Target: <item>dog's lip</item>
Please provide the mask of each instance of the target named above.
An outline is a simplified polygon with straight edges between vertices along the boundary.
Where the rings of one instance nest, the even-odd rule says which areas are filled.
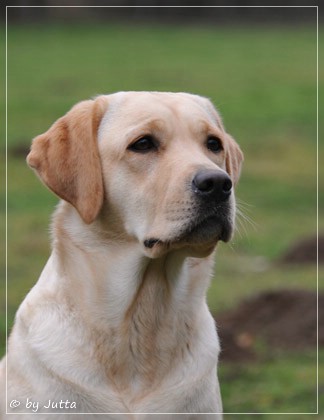
[[[202,218],[197,218],[196,220],[192,220],[185,226],[181,232],[174,235],[170,235],[170,238],[156,237],[149,237],[143,241],[144,247],[147,249],[152,249],[158,246],[171,247],[181,245],[201,245],[205,244],[209,246],[213,243],[215,244],[220,240],[227,242],[231,236],[231,225],[228,219],[214,212],[213,213],[206,215]]]
[[[143,243],[146,248],[153,248],[157,243],[161,242],[160,239],[156,238],[148,238],[150,239],[145,239]]]
[[[192,222],[182,235],[183,239],[192,237],[198,239],[203,242],[205,238],[209,243],[210,238],[214,238],[215,241],[223,239],[224,235],[224,226],[225,222],[220,215],[216,214],[211,214],[196,221]]]

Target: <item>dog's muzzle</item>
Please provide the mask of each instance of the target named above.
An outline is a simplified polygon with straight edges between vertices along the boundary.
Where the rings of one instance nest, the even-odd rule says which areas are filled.
[[[205,244],[209,246],[214,245],[220,240],[227,242],[231,237],[233,229],[233,201],[231,198],[233,194],[232,182],[228,174],[221,170],[209,170],[204,169],[196,172],[189,182],[189,189],[191,208],[186,210],[181,217],[181,209],[179,212],[178,228],[167,239],[154,237],[147,238],[144,242],[145,248],[155,248],[156,245],[165,243],[183,245],[205,246]]]
[[[188,240],[194,242],[194,241],[202,243],[212,241],[222,240],[226,242],[230,239],[232,232],[233,219],[232,214],[232,204],[230,198],[232,194],[232,182],[229,176],[226,172],[219,170],[201,170],[195,174],[192,180],[191,187],[195,203],[195,211],[190,220],[182,235]]]

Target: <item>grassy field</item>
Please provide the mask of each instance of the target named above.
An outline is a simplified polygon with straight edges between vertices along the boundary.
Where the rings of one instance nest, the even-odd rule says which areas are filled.
[[[49,254],[49,220],[57,199],[46,190],[28,167],[19,149],[27,147],[34,136],[44,131],[76,102],[100,93],[128,90],[188,91],[210,97],[222,113],[228,131],[238,140],[245,154],[245,163],[237,194],[241,210],[253,221],[253,225],[241,218],[236,236],[230,246],[221,244],[217,257],[215,277],[208,296],[210,307],[214,311],[230,308],[244,297],[262,290],[285,288],[316,289],[316,267],[311,265],[301,268],[279,267],[275,261],[293,242],[316,233],[316,27],[239,28],[213,27],[102,25],[77,26],[68,24],[35,26],[8,26],[8,314],[10,326],[18,304],[36,280]],[[225,412],[316,412],[316,349],[296,354],[281,353],[247,366],[220,366],[220,372]],[[0,326],[2,342],[5,336],[5,323],[3,315]],[[4,291],[1,300],[1,313],[5,312]],[[320,79],[320,92],[324,84]],[[320,216],[320,229],[324,227]]]

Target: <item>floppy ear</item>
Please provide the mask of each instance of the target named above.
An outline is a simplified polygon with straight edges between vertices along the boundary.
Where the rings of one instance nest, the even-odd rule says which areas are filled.
[[[226,169],[232,180],[234,185],[236,185],[238,181],[240,174],[244,156],[239,146],[236,142],[230,135],[226,133]]]
[[[97,132],[102,117],[107,107],[107,99],[102,96],[94,100],[89,100],[78,103],[65,115],[56,121],[47,132],[38,136],[33,140],[30,152],[27,157],[27,162],[36,172],[44,183],[48,187],[61,198],[73,205],[77,210],[85,223],[89,224],[96,218],[102,206],[104,193],[101,166],[97,143]]]

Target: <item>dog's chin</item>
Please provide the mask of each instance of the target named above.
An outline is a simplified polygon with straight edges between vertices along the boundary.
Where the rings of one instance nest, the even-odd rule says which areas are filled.
[[[179,242],[186,242],[192,244],[204,246],[207,244],[216,244],[220,240],[226,242],[230,240],[232,233],[232,224],[229,219],[219,217],[221,216],[213,215],[212,216],[205,218],[200,221],[189,224],[180,235]]]
[[[143,242],[146,255],[152,258],[157,258],[173,250],[182,250],[190,256],[203,258],[211,254],[219,241],[227,242],[231,239],[233,228],[230,220],[224,219],[224,220],[217,216],[211,216],[200,221],[188,223],[189,224],[169,233],[169,235],[151,236]]]

